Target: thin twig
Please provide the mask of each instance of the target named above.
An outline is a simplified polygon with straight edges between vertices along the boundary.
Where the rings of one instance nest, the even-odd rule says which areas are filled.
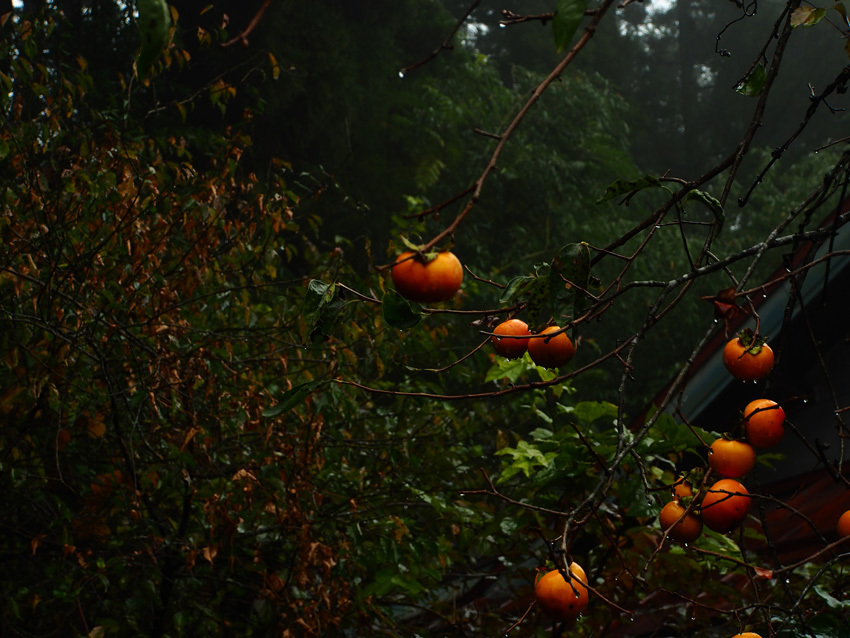
[[[502,134],[500,139],[488,163],[482,173],[475,182],[471,198],[452,222],[441,232],[425,245],[424,250],[428,250],[450,236],[478,202],[485,182],[496,166],[498,160],[508,141],[526,115],[550,85],[559,78],[566,68],[590,40],[593,36],[600,21],[615,0],[603,0],[593,19],[585,29],[583,35],[563,59],[535,89],[532,94]]]
[[[459,20],[441,45],[438,47],[425,58],[417,62],[399,70],[398,75],[402,78],[410,72],[428,63],[435,58],[444,50],[449,50],[453,48],[451,42],[458,31],[474,10],[480,4],[481,0],[474,0],[465,13]]]
[[[248,46],[248,37],[251,33],[258,25],[262,16],[271,4],[271,0],[265,0],[263,4],[245,29],[233,38],[219,45],[223,48],[228,47],[240,41],[244,46]]]

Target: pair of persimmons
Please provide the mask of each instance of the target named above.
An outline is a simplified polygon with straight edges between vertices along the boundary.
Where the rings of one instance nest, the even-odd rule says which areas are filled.
[[[406,252],[400,255],[392,267],[392,278],[396,291],[406,299],[419,303],[436,303],[450,300],[460,288],[463,278],[463,270],[460,262],[452,252],[438,252],[432,260],[426,262],[418,253]],[[549,326],[535,336],[530,332],[526,323],[518,319],[509,319],[496,327],[491,338],[495,351],[500,355],[511,359],[521,357],[527,350],[535,364],[547,368],[558,368],[570,361],[575,354],[575,347],[567,335],[557,326]],[[555,336],[543,336],[555,332]]]

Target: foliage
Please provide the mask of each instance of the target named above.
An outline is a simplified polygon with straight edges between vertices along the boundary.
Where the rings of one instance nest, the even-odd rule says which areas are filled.
[[[629,85],[602,54],[553,78],[538,62],[522,66],[495,55],[500,29],[460,36],[458,46],[416,66],[453,26],[437,1],[308,4],[228,3],[208,7],[147,1],[27,5],[3,29],[0,236],[0,488],[7,497],[0,547],[5,569],[0,633],[35,635],[502,635],[519,621],[523,635],[730,635],[746,624],[768,626],[774,635],[846,635],[846,571],[838,551],[786,561],[765,529],[773,500],[764,498],[750,524],[729,536],[707,531],[687,548],[664,540],[654,520],[683,472],[698,493],[706,474],[705,445],[730,424],[689,422],[684,388],[699,350],[720,329],[703,297],[732,286],[731,306],[745,308],[762,290],[744,288],[775,267],[775,254],[830,239],[816,226],[846,189],[849,157],[834,149],[807,158],[787,172],[769,171],[778,153],[741,146],[747,164],[729,163],[696,177],[696,166],[720,166],[709,122],[682,173],[644,168],[640,146],[688,118],[665,103],[649,115],[638,97],[663,93],[671,78],[648,64],[656,41],[665,60],[677,54],[669,38],[674,12],[652,15],[659,29],[640,30],[604,16],[610,5],[552,1],[548,49],[569,48],[590,21],[600,20],[600,36],[641,53],[626,63],[658,83]],[[461,293],[437,308],[410,303],[391,288],[385,266],[409,241],[426,244],[436,236],[469,266]],[[488,349],[490,327],[519,313],[536,329],[552,321],[568,326],[579,353],[564,371],[538,368],[529,357],[503,361]],[[579,556],[594,591],[588,611],[574,627],[554,629],[531,605],[535,568],[560,564]],[[749,106],[771,94],[769,75],[747,85]],[[812,33],[829,23],[811,11],[787,19]],[[720,11],[702,5],[694,10],[715,33]],[[699,88],[700,109],[711,109],[713,84]],[[815,257],[793,263],[798,284]]]

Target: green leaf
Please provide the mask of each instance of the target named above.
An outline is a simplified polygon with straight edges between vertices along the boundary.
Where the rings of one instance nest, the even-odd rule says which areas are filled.
[[[706,192],[695,189],[688,192],[684,201],[696,200],[708,208],[713,214],[717,223],[714,230],[715,237],[721,230],[725,221],[725,212],[722,205],[718,199]]]
[[[658,514],[658,508],[652,501],[648,501],[643,483],[640,478],[635,477],[630,480],[625,480],[622,485],[620,497],[625,506],[629,516],[640,518],[644,518],[654,516]]]
[[[850,607],[850,601],[837,599],[830,594],[822,585],[816,585],[813,589],[817,595],[823,599],[831,609],[842,609]]]
[[[412,328],[419,324],[422,318],[422,309],[420,305],[414,302],[407,300],[394,290],[390,289],[384,295],[382,301],[382,312],[384,320],[391,326],[397,329],[403,330]]]
[[[578,403],[574,408],[573,413],[580,421],[590,424],[602,418],[614,419],[617,417],[618,409],[616,405],[608,402],[584,401]]]
[[[520,358],[511,360],[498,357],[496,362],[487,373],[485,378],[485,382],[498,381],[496,380],[506,379],[511,383],[515,383],[529,368],[529,364],[526,355]]]
[[[9,153],[10,149],[8,143],[4,139],[0,139],[0,160],[4,159]]]
[[[304,312],[311,326],[309,337],[311,341],[315,343],[327,340],[339,321],[341,312],[345,305],[341,290],[334,284],[327,284],[318,280],[310,280],[304,302]]]
[[[498,482],[503,482],[517,473],[521,472],[527,477],[531,477],[533,472],[541,468],[547,468],[557,456],[556,452],[544,452],[526,441],[520,440],[516,448],[506,447],[496,451],[496,455],[504,455],[512,458],[500,477]]]
[[[720,436],[717,432],[709,432],[698,427],[694,426],[689,427],[679,423],[668,413],[663,413],[658,416],[656,421],[644,437],[637,445],[637,449],[640,454],[652,456],[656,458],[662,458],[672,453],[680,453],[691,448],[701,440],[710,441]]]
[[[501,532],[507,536],[511,536],[517,533],[519,528],[519,524],[515,518],[508,517],[499,522]]]
[[[781,466],[782,462],[786,460],[787,456],[782,453],[759,453],[757,456],[757,462],[761,465],[773,469]]]
[[[590,265],[591,257],[588,245],[583,243],[573,243],[562,247],[552,261],[550,273],[549,300],[554,316],[557,320],[563,317],[572,319],[579,315],[589,305],[589,300],[583,292],[575,289],[572,285],[576,285],[587,291],[590,280]],[[566,309],[568,303],[572,303],[572,308]]]
[[[525,292],[528,288],[535,280],[537,278],[530,276],[518,276],[510,281],[500,297],[499,303],[504,304],[508,304],[513,303],[515,299]]]
[[[558,369],[551,369],[540,366],[535,365],[534,368],[542,382],[547,383],[558,376]]]
[[[737,93],[746,96],[754,97],[760,95],[766,81],[766,71],[763,64],[759,64],[735,89]]]
[[[137,23],[141,33],[142,44],[136,59],[136,67],[139,77],[143,78],[147,75],[157,58],[169,43],[169,32],[171,25],[171,14],[167,2],[163,0],[137,0],[139,16]]]
[[[542,311],[548,303],[550,294],[549,290],[550,284],[550,276],[547,274],[535,278],[533,282],[528,289],[527,304],[526,308],[531,324],[536,325],[540,323]]]
[[[295,386],[281,395],[278,404],[264,410],[262,415],[270,419],[290,410],[297,405],[301,403],[318,388],[326,383],[326,380],[313,380],[315,381],[306,382]]]
[[[587,0],[558,0],[556,7],[552,24],[554,37],[557,50],[560,53],[566,49],[585,14],[587,6]]]
[[[631,194],[635,192],[648,188],[665,188],[660,179],[652,175],[646,175],[641,178],[636,180],[617,180],[608,186],[604,194],[597,199],[596,203],[601,204],[611,199]]]
[[[536,428],[528,434],[536,441],[548,441],[552,439],[554,434],[552,430],[545,428]]]

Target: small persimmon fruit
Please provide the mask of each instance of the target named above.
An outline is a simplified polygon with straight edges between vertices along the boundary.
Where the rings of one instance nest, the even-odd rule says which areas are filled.
[[[759,634],[752,632],[744,632],[731,637],[734,638],[762,638]]]
[[[761,340],[752,338],[750,334],[744,334],[744,340],[740,337],[733,338],[725,346],[722,355],[723,363],[735,379],[750,381],[762,379],[770,373],[774,364],[774,354],[771,348]]]
[[[526,323],[518,319],[510,319],[501,323],[493,330],[495,336],[491,336],[491,342],[497,354],[509,359],[515,359],[520,357],[527,351],[529,339],[515,338],[502,338],[496,335],[522,336],[531,334]]]
[[[715,532],[725,533],[735,528],[747,517],[751,504],[751,498],[745,487],[739,482],[733,479],[721,479],[713,484],[703,498],[700,509],[700,515],[705,525]]]
[[[587,606],[589,601],[588,590],[586,586],[587,578],[583,569],[577,563],[572,562],[569,567],[573,577],[570,582],[566,581],[563,575],[556,569],[550,571],[538,578],[535,584],[535,591],[536,601],[543,611],[556,620],[565,621],[577,618]]]
[[[693,542],[701,535],[703,527],[702,520],[692,512],[689,512],[682,518],[686,508],[678,502],[678,499],[667,503],[662,509],[659,515],[659,522],[662,530],[668,531],[668,537],[683,543]]]
[[[840,516],[837,525],[837,533],[840,538],[844,538],[850,536],[850,510],[847,510]]]
[[[452,252],[439,252],[433,260],[426,262],[419,254],[412,252],[404,252],[396,260],[392,268],[392,278],[396,291],[406,299],[420,303],[429,303],[449,301],[460,288],[463,278],[463,271],[460,261]]]
[[[769,399],[759,399],[749,403],[744,409],[743,416],[747,438],[752,445],[763,448],[774,447],[780,442],[784,434],[784,428],[785,412],[776,402]]]
[[[677,502],[680,498],[689,497],[693,495],[693,491],[690,484],[683,478],[679,478],[673,485],[672,492],[673,500]]]
[[[722,438],[718,438],[711,444],[708,455],[708,465],[724,478],[739,478],[745,475],[754,467],[756,458],[755,451],[750,443]]]
[[[575,354],[576,350],[566,333],[561,333],[553,337],[545,337],[531,338],[527,346],[529,354],[536,365],[547,368],[558,368],[569,362]],[[557,326],[549,326],[538,334],[543,335],[562,330]]]

